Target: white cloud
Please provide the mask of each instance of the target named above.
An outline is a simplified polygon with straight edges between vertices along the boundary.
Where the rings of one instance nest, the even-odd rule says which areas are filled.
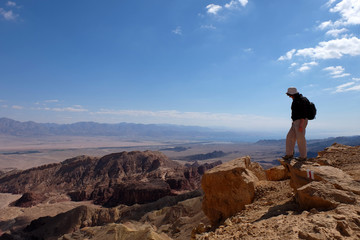
[[[335,93],[347,92],[352,91],[360,91],[360,84],[355,84],[355,82],[350,82],[343,84],[336,87]]]
[[[338,59],[345,55],[355,56],[360,55],[360,40],[356,36],[351,38],[345,38],[332,40],[325,42],[321,42],[314,48],[308,48],[297,50],[295,55],[298,56],[309,57],[315,59]]]
[[[337,1],[335,0],[329,0],[326,4],[327,7],[331,7],[331,5],[335,2]]]
[[[329,72],[329,73],[332,77],[333,78],[339,78],[349,76],[351,75],[348,73],[344,73],[345,69],[341,66],[335,66],[337,67],[332,66],[322,69]]]
[[[290,66],[290,67],[294,67],[298,65],[297,63],[292,63]]]
[[[351,25],[355,25],[360,24],[360,1],[358,0],[342,0],[332,8],[331,7],[330,12],[337,12],[341,15],[341,19],[340,19],[333,24],[336,26]]]
[[[179,25],[178,27],[175,28],[177,29],[172,30],[172,34],[173,33],[177,35],[182,35],[182,29]]]
[[[310,62],[302,64],[302,65],[298,70],[298,71],[303,72],[310,70],[312,66],[317,66],[318,64],[319,63],[312,61],[314,62]]]
[[[16,19],[18,15],[14,14],[12,11],[12,10],[7,11],[2,8],[0,8],[0,16],[1,16],[6,20],[14,20]]]
[[[353,81],[360,81],[360,78],[352,78]]]
[[[323,22],[319,25],[319,27],[322,31],[323,30],[332,26],[333,24],[331,20]]]
[[[333,29],[326,32],[326,35],[331,35],[329,36],[337,37],[341,34],[348,31],[348,29],[344,28],[340,29]]]
[[[247,1],[249,0],[239,0],[239,1],[244,8],[247,4],[249,2]]]
[[[288,60],[292,59],[293,56],[296,51],[296,49],[293,49],[289,51],[283,56],[279,57],[278,61],[279,59],[279,61]]]
[[[243,7],[245,7],[247,5],[248,1],[249,0],[231,0],[230,2],[224,5],[225,7],[226,8],[231,9],[235,9],[239,7],[241,5]]]
[[[44,108],[38,108],[38,110],[52,111],[59,112],[88,112],[88,110],[79,105],[75,105],[71,107],[53,108],[46,107]]]
[[[211,14],[217,15],[217,14],[222,8],[222,6],[214,4],[210,4],[206,6],[207,11],[210,15]]]
[[[6,5],[11,7],[15,7],[16,5],[16,3],[11,1],[8,1]]]
[[[327,4],[326,6],[331,9],[329,10],[329,11],[333,13],[338,13],[340,14],[340,18],[334,22],[330,20],[322,23],[319,26],[320,29],[331,28],[338,28],[339,26],[343,26],[356,25],[360,24],[360,1],[358,0],[343,0],[338,3],[333,7],[331,8],[331,7],[335,1],[336,0],[330,0]]]

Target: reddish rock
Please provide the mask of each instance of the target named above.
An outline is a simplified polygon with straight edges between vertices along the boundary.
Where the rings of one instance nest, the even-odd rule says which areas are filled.
[[[46,199],[42,194],[31,192],[27,192],[23,194],[21,198],[14,202],[9,205],[27,208],[38,204],[45,200]]]
[[[95,203],[113,206],[117,204],[124,204],[145,203],[156,200],[164,196],[182,193],[188,191],[192,191],[200,187],[201,173],[215,165],[213,164],[200,165],[192,167],[185,167],[176,162],[171,160],[160,152],[146,151],[142,152],[138,151],[109,154],[101,158],[97,158],[86,156],[81,156],[69,159],[57,164],[51,164],[0,176],[0,192],[13,193],[36,192],[43,195],[53,192],[69,195],[73,201],[94,200]]]

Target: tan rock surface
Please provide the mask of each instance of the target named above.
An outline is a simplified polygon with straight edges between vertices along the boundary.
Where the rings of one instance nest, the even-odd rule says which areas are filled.
[[[359,158],[360,150],[360,146],[355,146],[353,147],[335,143],[333,145],[318,153],[318,156],[315,161],[323,165],[329,165],[340,169],[344,171],[349,174],[352,178],[356,180],[360,180],[360,156]]]
[[[265,170],[266,175],[266,179],[269,181],[279,181],[289,179],[288,173],[283,165],[281,165],[279,166],[273,167],[269,169]]]
[[[356,240],[360,239],[360,205],[353,205],[341,204],[335,209],[328,211],[319,211],[315,209],[308,211],[304,211],[300,210],[293,194],[288,180],[276,182],[262,182],[257,187],[258,196],[252,204],[246,205],[245,209],[234,216],[229,218],[220,226],[214,230],[200,234],[195,235],[193,239],[202,240],[230,240],[234,239],[249,240],[277,240],[288,239],[292,240],[299,239],[322,239],[326,240],[331,239],[347,239]]]
[[[255,186],[259,179],[252,170],[256,171],[258,176],[265,178],[265,174],[260,172],[260,168],[251,164],[249,156],[237,159],[236,159],[218,166],[206,172],[203,176],[201,184],[205,195],[203,201],[202,208],[205,214],[211,221],[212,225],[216,225],[231,216],[244,209],[246,204],[252,203],[255,197]]]
[[[198,240],[231,239],[241,239],[248,240],[257,239],[261,240],[286,239],[347,239],[356,240],[360,239],[360,209],[358,188],[360,172],[360,147],[350,147],[336,144],[319,154],[318,158],[303,163],[294,161],[283,165],[291,172],[291,180],[279,181],[260,181],[256,185],[254,202],[245,206],[244,210],[225,220],[223,224],[217,228],[210,231],[201,225],[194,231],[193,238]]]
[[[312,208],[321,209],[321,210],[332,209],[341,203],[354,204],[360,200],[360,183],[354,180],[350,175],[338,168],[330,166],[322,166],[315,162],[317,159],[305,162],[298,162],[294,160],[288,161],[280,160],[281,164],[289,171],[291,177],[290,184],[297,195],[298,202],[301,208],[308,210]]]

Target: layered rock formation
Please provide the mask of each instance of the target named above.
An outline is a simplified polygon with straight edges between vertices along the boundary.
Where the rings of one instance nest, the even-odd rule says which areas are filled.
[[[200,185],[201,172],[213,166],[185,167],[169,159],[163,154],[159,152],[146,151],[144,152],[135,151],[133,152],[124,152],[111,154],[101,158],[97,158],[86,156],[81,156],[66,160],[58,164],[51,164],[13,173],[10,173],[0,176],[0,192],[20,194],[26,193],[34,196],[39,194],[45,196],[49,193],[54,192],[60,194],[67,194],[75,201],[92,200],[96,203],[109,207],[115,206],[121,204],[131,205],[137,203],[146,203],[155,201],[165,196],[172,195],[176,195],[180,193],[197,189]],[[35,202],[42,201],[38,200],[28,205],[30,206]]]

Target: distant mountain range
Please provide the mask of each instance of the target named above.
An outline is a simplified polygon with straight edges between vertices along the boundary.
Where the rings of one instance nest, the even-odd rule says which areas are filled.
[[[7,118],[0,118],[0,135],[10,136],[27,137],[56,136],[115,136],[120,138],[141,140],[148,139],[184,139],[205,140],[248,141],[249,137],[244,134],[228,131],[217,131],[210,128],[193,126],[186,126],[166,124],[142,124],[128,123],[108,124],[92,122],[81,122],[70,124],[40,123],[32,122],[33,121],[23,122],[17,121]]]

